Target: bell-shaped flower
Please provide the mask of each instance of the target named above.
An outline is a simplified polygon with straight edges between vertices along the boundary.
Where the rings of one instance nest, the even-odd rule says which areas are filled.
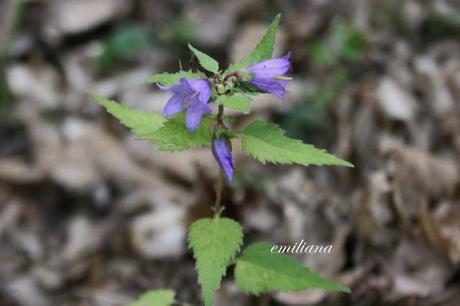
[[[186,127],[191,132],[195,131],[199,125],[203,114],[210,114],[212,111],[208,104],[211,94],[211,90],[209,82],[204,79],[188,79],[184,77],[176,84],[171,86],[165,86],[157,85],[162,89],[173,93],[173,96],[168,101],[163,110],[164,116],[169,118],[179,112],[186,111]]]
[[[284,101],[284,97],[286,93],[286,87],[290,78],[286,76],[287,72],[291,69],[290,57],[290,53],[286,54],[288,55],[282,57],[263,61],[250,66],[249,65],[248,70],[253,74],[253,78],[249,82],[263,92],[272,94],[278,97],[282,101]]]
[[[230,148],[228,138],[224,136],[220,136],[222,137],[212,139],[212,151],[214,156],[222,170],[228,182],[232,180],[234,169],[234,164],[233,159]]]

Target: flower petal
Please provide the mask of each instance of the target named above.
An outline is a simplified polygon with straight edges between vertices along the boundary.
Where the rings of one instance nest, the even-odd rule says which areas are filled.
[[[161,86],[163,85],[157,83],[157,85],[160,89],[178,94],[180,97],[184,97],[192,95],[194,92],[193,87],[192,89],[190,85],[185,77],[184,77],[179,80],[179,82],[173,85],[169,86]]]
[[[176,94],[177,95],[173,95],[168,101],[163,110],[163,115],[166,117],[170,117],[174,115],[179,112],[183,111],[182,105],[180,97]]]
[[[212,146],[212,151],[215,158],[219,164],[224,173],[226,178],[229,183],[232,179],[234,170],[234,164],[232,155],[229,147],[227,141],[228,141],[226,137],[222,137],[213,139]]]
[[[212,113],[212,109],[210,108],[208,104],[203,104],[203,113],[208,114]]]
[[[192,80],[188,80],[188,82],[190,86],[194,91],[199,93],[199,97],[202,103],[203,103],[207,104],[211,96],[211,88],[208,81],[204,79],[190,79]]]
[[[256,78],[272,78],[276,76],[282,76],[290,70],[291,66],[289,59],[290,59],[290,52],[287,55],[279,58],[267,60],[258,63],[250,66],[248,68],[249,71],[254,74]]]
[[[286,93],[286,89],[285,88],[287,85],[288,81],[284,80],[276,80],[269,78],[255,78],[250,81],[250,83],[259,89],[263,92],[269,93],[274,95],[278,97],[283,103],[284,101],[284,97]]]
[[[194,132],[198,127],[200,123],[201,118],[203,114],[203,105],[201,101],[200,101],[198,97],[196,97],[193,102],[189,105],[186,115],[186,125],[187,129],[191,132]]]

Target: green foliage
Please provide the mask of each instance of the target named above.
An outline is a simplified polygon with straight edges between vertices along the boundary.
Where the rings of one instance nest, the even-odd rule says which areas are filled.
[[[366,41],[364,34],[345,21],[340,21],[342,22],[335,23],[328,32],[327,37],[323,40],[315,40],[308,44],[307,53],[310,59],[321,66],[330,67],[339,66],[340,62],[339,59],[345,59],[351,61],[357,61],[362,58]]]
[[[164,36],[166,40],[171,42],[176,43],[182,46],[184,43],[197,41],[199,36],[198,32],[196,30],[196,26],[185,19],[180,18],[176,18],[167,23],[167,27],[165,30],[165,34]]]
[[[342,22],[335,24],[332,30],[332,36],[333,42],[340,55],[344,58],[351,61],[356,61],[361,59],[363,55],[364,47],[366,42],[364,34],[359,31],[346,22]]]
[[[320,41],[314,41],[309,45],[308,50],[308,57],[316,63],[322,66],[328,67],[336,65],[338,61],[336,56],[328,46],[324,43]]]
[[[159,145],[159,149],[165,151],[177,151],[209,145],[212,138],[212,134],[211,125],[213,121],[213,116],[203,116],[202,120],[199,127],[195,132],[191,133],[186,129],[185,122],[185,113],[180,113],[170,119],[165,118],[159,114],[145,112],[128,107],[99,96],[93,93],[89,93],[91,97],[115,117],[124,125],[132,130],[137,137],[142,140],[149,140]]]
[[[215,218],[211,219],[200,219],[191,225],[188,237],[190,247],[192,248],[195,259],[199,282],[202,288],[202,293],[205,306],[212,306],[215,292],[220,286],[221,281],[226,272],[227,267],[241,247],[243,236],[241,226],[236,222],[227,218]]]
[[[152,38],[147,31],[139,27],[129,26],[131,27],[122,27],[113,32],[103,43],[102,47],[102,51],[97,59],[101,65],[106,66],[118,61],[135,59],[138,54],[144,49],[148,49],[152,45],[153,41]]]
[[[185,113],[180,113],[175,116],[167,120],[164,125],[153,133],[143,138],[143,139],[150,140],[158,144],[160,150],[173,152],[209,145],[211,142],[213,132],[212,131],[212,125],[214,118],[213,116],[203,116],[198,129],[192,133],[187,130],[185,123]]]
[[[353,165],[309,144],[304,144],[300,140],[286,137],[284,131],[277,125],[261,121],[252,122],[243,131],[237,132],[230,131],[222,121],[226,122],[234,120],[231,116],[224,116],[220,107],[218,117],[210,115],[203,115],[197,130],[191,132],[186,128],[186,112],[181,112],[168,119],[159,114],[146,112],[128,107],[90,92],[91,97],[124,125],[131,129],[139,139],[148,140],[159,145],[159,149],[165,151],[180,151],[210,145],[213,138],[226,137],[230,148],[232,138],[239,137],[244,151],[264,163],[268,162],[285,164],[354,166]],[[250,246],[236,262],[235,275],[238,285],[245,291],[256,294],[264,293],[274,290],[301,290],[309,288],[320,288],[333,291],[349,292],[349,289],[324,278],[308,269],[288,256],[270,253],[270,244],[259,243]],[[241,226],[233,220],[220,217],[220,212],[216,209],[215,218],[199,219],[191,225],[188,235],[188,241],[196,262],[196,268],[205,306],[212,306],[216,292],[219,288],[228,268],[241,248],[243,234]],[[189,44],[188,46],[198,60],[203,69],[218,75],[209,79],[203,72],[181,71],[174,73],[162,73],[151,76],[146,82],[170,86],[178,83],[181,78],[194,79],[199,78],[208,79],[211,88],[212,101],[224,107],[248,114],[251,106],[251,95],[259,94],[260,90],[249,83],[252,75],[244,71],[223,77],[219,71],[219,64],[216,60]],[[360,56],[362,45],[360,38],[352,29],[343,25],[333,32],[334,46],[321,43],[312,46],[309,51],[313,59],[326,66],[337,66],[342,55],[336,54],[339,50],[347,59],[354,59]],[[109,63],[115,59],[123,59],[134,58],[139,49],[149,42],[148,35],[140,28],[128,28],[114,34],[105,44],[101,61]],[[277,15],[268,28],[265,34],[252,52],[227,69],[227,74],[272,57],[276,34],[281,16]],[[153,290],[144,294],[129,306],[170,306],[174,304],[174,292],[170,290]],[[270,188],[269,183],[262,177],[247,173],[240,176],[233,181],[236,187],[251,185],[262,190]],[[179,88],[174,93],[180,100],[182,111],[203,91]],[[324,108],[332,97],[319,95],[318,102],[313,106],[319,109]],[[326,93],[335,91],[326,89]]]
[[[227,74],[238,70],[252,64],[259,62],[263,60],[270,59],[272,56],[275,40],[276,34],[281,16],[279,13],[272,22],[268,28],[265,34],[252,52],[244,57],[239,61],[235,64],[231,65],[225,72]]]
[[[263,242],[250,245],[244,252],[241,257],[237,259],[235,270],[235,278],[237,283],[241,289],[249,293],[257,295],[275,290],[290,291],[298,291],[310,288],[318,288],[330,291],[351,292],[348,288],[322,277],[317,273],[310,270],[292,258],[286,255],[278,253],[271,253],[271,244]]]
[[[149,83],[158,83],[164,86],[170,86],[175,84],[179,82],[180,79],[184,77],[190,79],[203,78],[207,77],[202,73],[200,72],[180,71],[176,73],[166,73],[156,74],[148,78],[147,81]]]
[[[162,290],[152,290],[145,293],[141,295],[139,299],[129,305],[130,306],[171,306],[174,302],[174,295],[175,295],[174,291],[165,289],[160,289]]]
[[[218,73],[219,67],[219,65],[217,61],[208,55],[195,48],[190,44],[188,44],[189,49],[194,53],[198,60],[201,66],[208,71],[214,73]]]
[[[250,112],[250,106],[251,98],[243,94],[239,93],[236,93],[232,95],[222,95],[218,97],[217,102],[219,104],[221,104],[230,109],[236,110],[246,114]]]
[[[283,130],[276,125],[258,120],[253,122],[241,132],[237,133],[241,137],[242,149],[248,154],[265,164],[267,162],[286,164],[291,164],[296,163],[306,166],[311,164],[316,165],[335,165],[352,167],[353,165],[346,161],[340,159],[322,149],[318,149],[311,145],[303,143],[299,140],[286,137]]]
[[[153,133],[160,129],[166,121],[164,117],[157,113],[145,112],[125,106],[114,101],[104,98],[93,93],[88,93],[96,102],[102,106],[125,126],[131,129],[136,136],[141,139],[149,139]]]

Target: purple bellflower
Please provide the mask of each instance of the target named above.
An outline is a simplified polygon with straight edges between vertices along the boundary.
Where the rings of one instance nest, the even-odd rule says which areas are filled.
[[[200,123],[202,115],[211,113],[212,111],[208,104],[211,94],[211,89],[208,81],[204,79],[193,79],[181,78],[177,84],[170,86],[162,86],[158,84],[159,88],[163,90],[172,92],[173,96],[168,101],[163,110],[164,116],[169,118],[179,112],[186,111],[186,126],[189,131],[192,132],[196,131]]]
[[[232,155],[229,146],[227,137],[221,137],[219,138],[214,138],[212,142],[212,151],[215,158],[223,171],[226,178],[228,182],[231,182],[233,176],[234,168],[234,164]]]
[[[286,87],[290,78],[285,75],[290,70],[291,66],[290,59],[290,53],[286,54],[288,55],[282,57],[263,61],[255,64],[248,67],[248,70],[254,75],[250,83],[256,87],[263,92],[269,93],[274,95],[278,97],[283,103],[286,92],[285,86]]]

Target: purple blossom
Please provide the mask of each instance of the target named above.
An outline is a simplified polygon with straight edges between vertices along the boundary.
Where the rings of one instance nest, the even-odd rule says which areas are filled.
[[[228,140],[226,137],[221,137],[219,138],[214,138],[212,142],[212,151],[215,158],[222,169],[228,182],[232,180],[234,169],[234,165],[232,156],[231,151],[229,147]]]
[[[212,112],[211,108],[208,106],[208,102],[211,96],[211,89],[208,81],[204,79],[188,79],[184,77],[176,84],[171,86],[165,86],[157,85],[163,90],[169,91],[174,94],[168,101],[163,110],[164,116],[169,118],[179,112],[186,111],[186,126],[189,131],[193,132],[198,128],[203,114],[208,114]]]
[[[282,57],[263,61],[248,67],[248,70],[254,75],[250,83],[256,87],[263,92],[269,93],[277,96],[280,100],[284,102],[284,98],[286,91],[285,87],[287,86],[289,79],[285,74],[291,69],[290,57],[290,53],[286,54],[288,55]]]

